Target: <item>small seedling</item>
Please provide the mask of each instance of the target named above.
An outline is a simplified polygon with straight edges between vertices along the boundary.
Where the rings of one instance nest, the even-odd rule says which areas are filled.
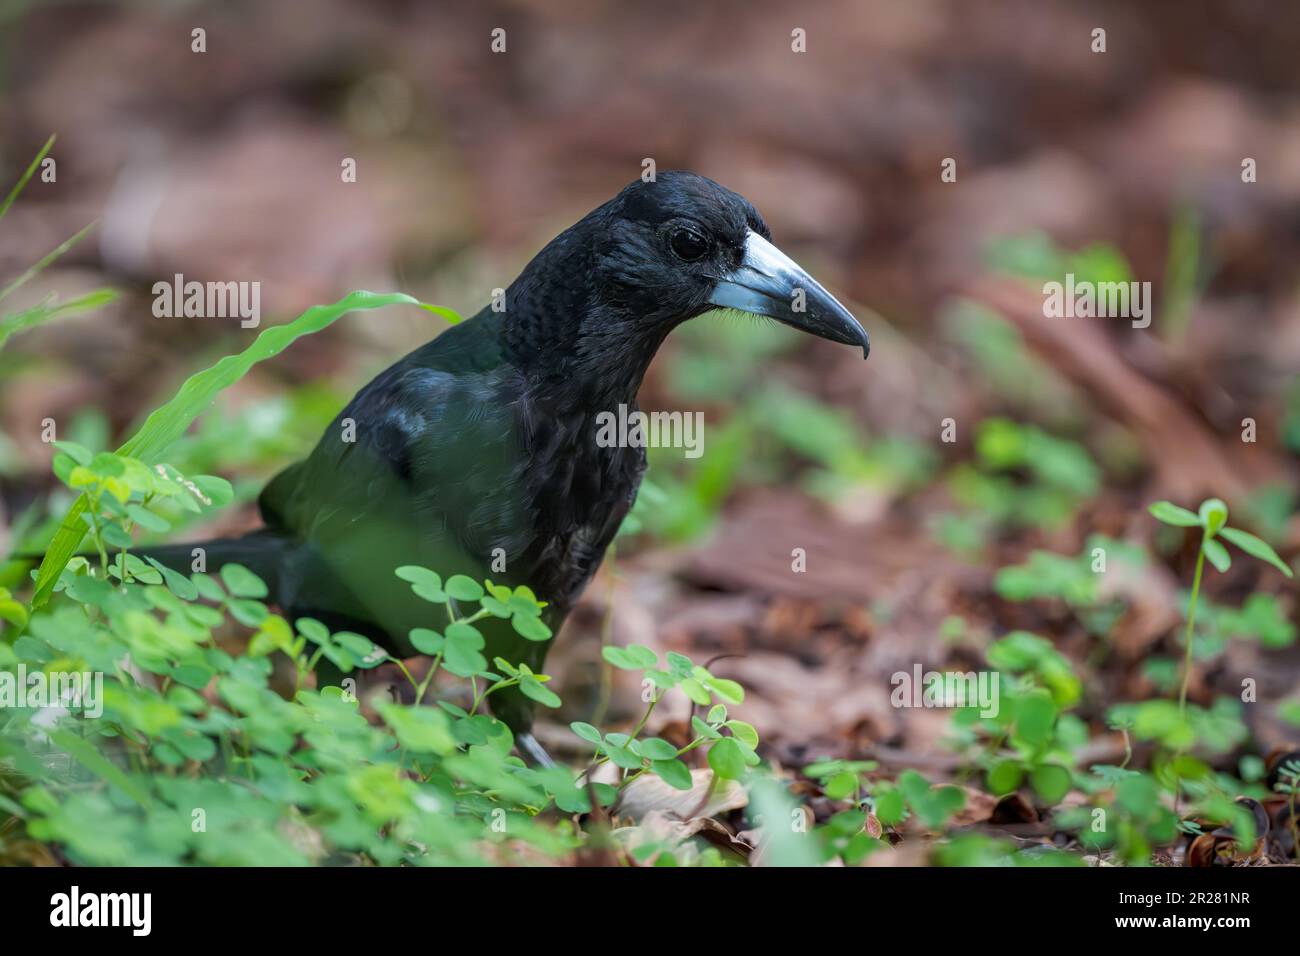
[[[1226,572],[1231,564],[1231,556],[1220,539],[1226,540],[1251,556],[1273,565],[1289,578],[1294,576],[1292,571],[1265,541],[1247,532],[1227,526],[1228,508],[1221,499],[1211,498],[1203,501],[1195,513],[1166,501],[1156,502],[1149,507],[1150,512],[1158,521],[1177,527],[1198,527],[1202,529],[1201,543],[1198,552],[1190,598],[1185,636],[1185,656],[1179,703],[1180,713],[1185,712],[1192,661],[1192,641],[1195,617],[1204,564],[1207,559],[1221,573]]]

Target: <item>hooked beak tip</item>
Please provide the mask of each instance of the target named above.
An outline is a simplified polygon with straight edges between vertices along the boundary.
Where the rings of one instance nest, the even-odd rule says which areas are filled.
[[[851,313],[802,268],[764,238],[751,231],[747,238],[744,258],[739,267],[716,282],[709,300],[711,304],[767,316],[799,330],[841,344],[862,346],[864,359],[869,356],[870,346],[868,333]]]

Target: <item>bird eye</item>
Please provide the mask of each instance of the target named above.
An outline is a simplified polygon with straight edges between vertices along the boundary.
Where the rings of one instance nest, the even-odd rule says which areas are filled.
[[[709,243],[706,237],[695,229],[683,227],[673,231],[670,237],[670,245],[674,254],[681,259],[688,262],[700,260],[707,252],[709,248]]]

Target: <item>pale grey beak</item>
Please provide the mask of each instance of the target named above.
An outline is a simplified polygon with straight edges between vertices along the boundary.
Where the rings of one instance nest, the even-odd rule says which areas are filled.
[[[762,236],[750,230],[747,236],[743,261],[734,271],[718,278],[709,298],[710,304],[770,317],[799,330],[839,343],[861,346],[865,358],[869,353],[869,336],[854,316],[802,268]]]

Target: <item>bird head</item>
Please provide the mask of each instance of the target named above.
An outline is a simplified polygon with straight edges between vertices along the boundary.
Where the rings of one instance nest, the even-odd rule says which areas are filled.
[[[625,188],[605,209],[603,229],[595,234],[597,277],[607,297],[623,305],[642,322],[675,324],[720,307],[768,317],[797,329],[838,343],[856,345],[869,352],[868,335],[854,317],[815,279],[772,244],[770,231],[755,207],[743,197],[700,175],[670,170],[650,182],[638,181]]]
[[[869,351],[868,334],[850,312],[801,267],[773,245],[767,225],[748,199],[690,171],[660,172],[654,181],[638,180],[552,241],[529,265],[507,293],[507,312],[514,312],[512,336],[536,354],[569,357],[552,371],[580,373],[585,369],[643,369],[666,334],[678,324],[717,309],[761,315],[830,341],[861,347],[865,357]]]

